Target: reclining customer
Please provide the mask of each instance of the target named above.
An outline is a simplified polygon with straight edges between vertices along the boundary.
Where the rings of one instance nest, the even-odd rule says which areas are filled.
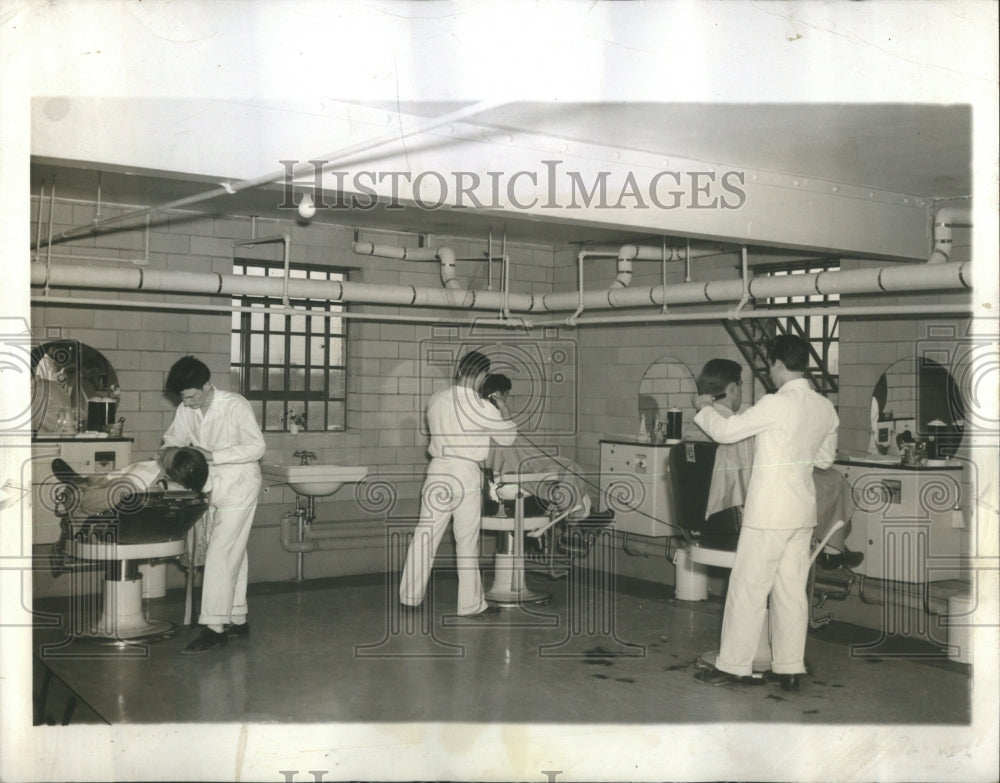
[[[510,446],[492,444],[484,466],[488,478],[498,479],[503,474],[513,475],[542,474],[545,479],[519,482],[529,495],[525,501],[525,516],[556,515],[567,511],[567,521],[583,519],[591,513],[592,501],[587,492],[587,484],[581,467],[571,459],[550,453],[533,444],[520,432]],[[499,408],[500,401],[505,404],[512,387],[510,379],[504,374],[490,374],[485,378],[479,395]]]
[[[90,516],[113,510],[119,505],[128,505],[130,497],[158,489],[167,490],[184,489],[201,493],[208,481],[208,466],[204,456],[197,449],[186,447],[171,447],[164,449],[153,459],[135,462],[119,470],[96,476],[83,477],[62,459],[57,458],[52,461],[52,473],[62,482],[76,486],[80,493],[70,509],[72,513]]]

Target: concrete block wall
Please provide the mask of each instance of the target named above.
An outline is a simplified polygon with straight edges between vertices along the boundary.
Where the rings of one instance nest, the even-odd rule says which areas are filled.
[[[456,351],[479,346],[495,357],[517,357],[527,346],[532,368],[515,378],[514,406],[524,408],[538,432],[550,426],[549,417],[562,431],[573,432],[560,399],[576,395],[574,385],[545,383],[546,396],[540,399],[538,383],[549,358],[539,337],[522,333],[511,343],[509,331],[481,329],[464,323],[446,327],[407,321],[358,320],[349,320],[347,429],[343,432],[264,433],[268,448],[263,462],[289,462],[297,449],[313,451],[320,462],[369,466],[369,481],[316,503],[317,521],[341,524],[346,532],[372,534],[362,546],[355,542],[305,556],[307,576],[314,577],[385,570],[385,552],[381,542],[387,517],[414,519],[419,511],[419,493],[427,463],[423,411],[430,394],[448,384],[452,368],[428,364],[427,343],[450,345]],[[129,297],[149,304],[141,309],[33,305],[32,334],[40,342],[59,337],[79,340],[102,353],[116,369],[122,392],[118,414],[126,418],[125,435],[134,439],[132,459],[153,457],[175,408],[162,390],[168,369],[178,357],[191,353],[206,361],[219,388],[237,388],[230,376],[231,312],[220,310],[219,314],[158,309],[156,305],[185,303],[229,305],[228,298],[51,289],[54,296],[111,301]],[[234,257],[281,260],[281,244],[234,248],[232,241],[252,237],[250,219],[174,214],[153,223],[150,231],[148,268],[231,274]],[[359,256],[352,251],[353,227],[262,221],[256,223],[256,237],[291,233],[292,261],[352,268],[351,281],[440,287],[439,265]],[[294,493],[282,486],[264,486],[249,544],[252,582],[279,580],[293,576],[296,557],[280,548],[279,521],[294,506]],[[509,245],[512,291],[542,293],[551,289],[553,256],[551,248]],[[89,237],[56,246],[59,253],[141,258],[146,243],[142,230]],[[383,244],[453,248],[459,256],[485,257],[486,240],[366,231],[359,238]],[[56,204],[52,220],[55,234],[95,219],[96,204]],[[492,272],[484,260],[459,260],[457,278],[470,288],[486,288]],[[401,307],[355,306],[350,309],[360,314],[403,314]],[[575,352],[560,358],[569,379],[576,378]],[[500,263],[492,264],[493,289],[500,288]],[[171,586],[180,586],[181,572],[175,568],[169,576]],[[475,313],[457,313],[458,320],[471,320]],[[117,213],[104,204],[104,218]],[[442,316],[431,309],[417,316]],[[37,220],[37,199],[33,204],[33,220]]]

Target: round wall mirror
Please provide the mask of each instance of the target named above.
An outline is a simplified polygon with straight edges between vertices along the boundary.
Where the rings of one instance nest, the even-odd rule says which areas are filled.
[[[115,415],[111,403],[98,403],[107,398],[109,391],[118,386],[118,377],[110,363],[100,352],[78,341],[66,339],[44,343],[31,352],[32,380],[32,425],[35,433],[46,434],[61,433],[74,434],[81,429],[90,429],[92,424],[90,407],[104,409],[104,418]],[[105,426],[114,422],[102,421]],[[87,405],[94,400],[95,406]]]
[[[961,444],[965,425],[965,415],[963,398],[958,385],[945,367],[925,356],[919,360],[903,359],[891,365],[876,382],[871,402],[871,433],[868,451],[872,454],[898,454],[902,443],[912,440],[926,440],[933,436],[940,456],[953,456]]]
[[[681,410],[683,415],[682,428],[687,426],[695,412],[692,406],[692,397],[698,393],[694,375],[684,363],[674,357],[664,356],[653,362],[647,369],[640,383],[638,398],[638,415],[644,418],[647,431],[652,435],[657,419],[667,422],[667,411],[673,408]]]

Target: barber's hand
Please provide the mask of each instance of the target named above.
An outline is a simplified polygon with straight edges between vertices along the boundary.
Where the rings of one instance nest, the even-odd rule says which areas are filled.
[[[703,394],[701,395],[696,395],[693,399],[693,404],[696,409],[700,411],[703,408],[712,406],[714,402],[714,396],[709,394]]]

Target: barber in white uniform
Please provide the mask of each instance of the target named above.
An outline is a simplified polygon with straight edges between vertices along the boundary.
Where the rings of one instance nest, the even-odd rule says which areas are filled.
[[[805,672],[804,653],[808,620],[807,582],[811,533],[817,518],[813,467],[829,468],[835,458],[839,421],[832,403],[814,391],[804,375],[808,360],[808,344],[794,335],[780,335],[767,346],[770,374],[779,391],[766,396],[745,412],[725,418],[712,408],[712,395],[697,396],[695,423],[717,442],[732,443],[756,435],[753,469],[745,505],[743,521],[726,599],[719,656],[714,669],[696,673],[696,680],[709,686],[748,681],[770,594],[772,613],[772,668],[765,679],[780,682],[785,689],[798,689],[799,675]]]
[[[434,557],[448,524],[452,519],[458,563],[458,590],[457,613],[461,615],[477,615],[487,610],[478,562],[483,477],[481,467],[488,455],[491,441],[503,446],[513,445],[517,430],[504,404],[496,407],[480,397],[478,391],[490,368],[489,358],[472,350],[460,359],[456,370],[454,385],[432,395],[426,413],[431,436],[428,450],[431,458],[422,492],[420,518],[408,551],[401,579],[399,594],[403,605],[418,606],[424,599]]]
[[[163,438],[163,446],[191,446],[202,452],[208,461],[210,474],[207,489],[211,489],[211,510],[204,520],[207,524],[207,546],[199,622],[203,627],[199,635],[183,650],[181,654],[202,654],[226,643],[229,637],[248,637],[246,590],[248,565],[246,548],[262,482],[259,461],[265,451],[265,442],[250,404],[238,394],[215,388],[210,382],[210,371],[206,365],[192,356],[186,356],[175,363],[169,372],[166,384],[167,390],[179,395],[182,402]]]

